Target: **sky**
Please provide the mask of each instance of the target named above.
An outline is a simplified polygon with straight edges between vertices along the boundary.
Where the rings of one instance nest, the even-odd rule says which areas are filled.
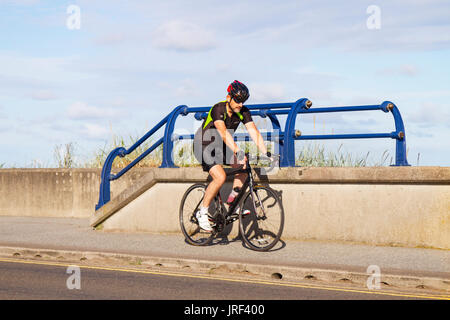
[[[109,147],[114,136],[138,138],[142,136],[178,105],[197,107],[210,106],[225,99],[227,85],[235,79],[244,83],[251,89],[248,104],[259,103],[292,102],[305,97],[313,102],[312,108],[379,104],[387,100],[394,102],[400,111],[405,125],[408,160],[412,166],[450,166],[450,2],[437,0],[341,1],[233,1],[150,1],[82,0],[60,1],[28,0],[0,0],[0,167],[55,167],[55,147],[72,143],[79,161],[87,160],[98,150]],[[297,116],[297,127],[303,134],[374,133],[395,131],[392,114],[375,111]],[[329,148],[341,147],[354,155],[370,154],[376,162],[386,152],[395,158],[395,141],[390,139],[322,141]],[[190,115],[177,121],[176,132],[194,132],[200,124]],[[254,118],[261,131],[271,130],[267,121]]]

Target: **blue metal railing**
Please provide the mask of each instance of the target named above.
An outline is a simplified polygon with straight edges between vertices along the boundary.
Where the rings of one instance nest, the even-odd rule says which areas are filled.
[[[406,142],[404,124],[398,108],[391,101],[386,101],[379,105],[351,106],[319,108],[310,109],[312,104],[310,100],[303,98],[291,103],[280,103],[247,105],[252,115],[271,119],[273,132],[262,133],[262,137],[266,140],[279,143],[280,167],[295,167],[295,140],[334,139],[356,139],[379,138],[390,138],[396,140],[396,151],[395,166],[409,166],[406,156]],[[181,105],[176,108],[140,139],[128,149],[121,147],[112,150],[105,161],[102,169],[99,200],[95,210],[99,209],[110,200],[110,182],[119,178],[145,157],[159,146],[163,145],[161,168],[176,168],[172,157],[174,142],[178,140],[195,138],[193,134],[183,135],[173,135],[175,123],[179,115],[185,116],[191,113],[195,113],[195,120],[204,120],[211,107],[194,107],[190,108],[185,105]],[[392,112],[396,131],[385,133],[338,134],[324,135],[301,135],[299,130],[295,130],[295,125],[297,114],[340,112],[370,111],[373,110],[380,110],[384,112]],[[123,157],[131,153],[164,125],[164,136],[128,165],[116,174],[111,174],[111,170],[114,159],[118,156]],[[285,126],[283,131],[276,115],[287,115]],[[245,134],[235,134],[234,140],[249,140],[249,136]]]

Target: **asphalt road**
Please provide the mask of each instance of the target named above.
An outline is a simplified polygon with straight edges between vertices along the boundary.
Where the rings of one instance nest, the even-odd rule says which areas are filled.
[[[351,290],[343,288],[328,289],[324,287],[312,287],[286,284],[281,281],[273,283],[253,280],[239,281],[224,278],[218,279],[206,275],[200,276],[194,276],[187,274],[159,274],[149,271],[136,271],[124,269],[117,269],[82,267],[78,270],[70,269],[66,265],[48,264],[43,264],[36,262],[26,262],[0,260],[0,300],[26,299],[51,300],[98,300],[111,299],[126,300],[130,299],[199,300],[310,300],[338,300],[417,299],[413,296],[393,295],[383,294],[361,290]]]

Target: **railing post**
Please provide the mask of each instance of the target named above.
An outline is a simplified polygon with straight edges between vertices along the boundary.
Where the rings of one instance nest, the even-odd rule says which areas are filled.
[[[111,170],[114,159],[118,156],[122,157],[126,154],[126,149],[122,147],[118,147],[113,150],[108,156],[106,160],[102,169],[101,178],[100,190],[99,197],[99,201],[94,209],[97,210],[105,204],[110,201],[110,190]]]
[[[163,156],[162,163],[160,168],[177,168],[174,163],[172,158],[173,148],[172,134],[173,134],[175,124],[177,117],[181,114],[187,114],[188,107],[185,105],[180,105],[173,110],[169,115],[165,129],[163,140]]]
[[[281,127],[278,119],[275,114],[267,114],[267,117],[271,120],[272,126],[272,132],[277,134],[278,136],[278,141],[275,141],[274,145],[276,150],[272,150],[272,153],[276,153],[278,151],[279,154],[280,158],[280,163],[282,158],[283,160],[283,150],[284,140],[280,137],[281,131]],[[278,145],[278,150],[277,149],[277,143]]]
[[[384,111],[387,110],[392,112],[394,119],[396,131],[396,157],[395,166],[411,166],[407,161],[406,144],[406,137],[404,125],[401,115],[398,109],[395,104],[389,101],[384,101],[381,105]]]
[[[303,98],[296,101],[289,112],[286,122],[284,133],[284,139],[282,149],[282,157],[280,160],[280,167],[295,167],[295,124],[297,113],[302,109],[309,109],[312,104],[311,101],[305,98]]]

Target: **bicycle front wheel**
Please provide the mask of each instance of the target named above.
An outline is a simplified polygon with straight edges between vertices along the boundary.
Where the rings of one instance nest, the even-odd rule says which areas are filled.
[[[280,200],[275,191],[268,187],[260,186],[253,187],[253,192],[247,192],[241,205],[239,217],[239,226],[241,235],[246,245],[252,249],[258,251],[267,251],[274,247],[280,239],[284,226],[284,211]]]
[[[206,185],[202,184],[196,184],[188,188],[183,197],[180,205],[179,214],[180,226],[187,242],[192,245],[201,246],[208,245],[213,240],[214,234],[203,230],[199,226],[198,221],[195,214],[199,209],[204,197]],[[214,200],[210,207],[215,210],[215,202]]]

